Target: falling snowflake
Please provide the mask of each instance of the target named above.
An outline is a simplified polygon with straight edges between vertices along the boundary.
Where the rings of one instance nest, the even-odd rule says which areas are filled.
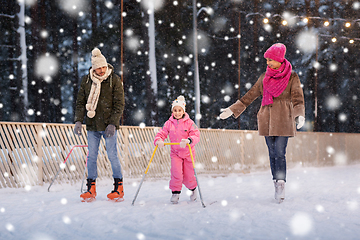
[[[126,39],[125,43],[128,49],[134,52],[136,52],[140,46],[140,43],[139,38],[134,36],[135,37],[131,37],[127,39]]]
[[[138,240],[145,240],[146,238],[144,234],[142,233],[137,233],[136,236]]]
[[[339,108],[341,104],[341,102],[339,98],[335,96],[331,96],[326,99],[326,105],[328,110],[335,110]]]
[[[60,204],[66,205],[68,201],[67,200],[66,198],[62,198],[60,202],[62,203]]]
[[[12,224],[8,223],[5,225],[6,229],[10,232],[12,232],[16,229],[15,228]]]
[[[53,56],[49,54],[45,54],[45,55],[39,57],[36,62],[35,69],[37,75],[42,77],[44,78],[46,77],[55,75],[58,71],[58,60]]]
[[[221,203],[222,207],[223,205],[224,207],[228,205],[228,202],[226,200],[222,200]]]
[[[353,7],[354,10],[359,10],[360,8],[360,3],[358,2],[354,2],[352,7]]]
[[[143,119],[144,117],[144,113],[140,110],[138,110],[134,115],[134,119],[139,121]]]
[[[346,154],[342,152],[337,152],[339,153],[336,153],[334,157],[335,165],[347,165],[347,156]]]
[[[339,117],[339,121],[344,122],[347,120],[347,115],[343,113],[340,113],[338,119]]]
[[[324,212],[324,207],[321,205],[317,205],[316,208],[317,211],[321,213]]]
[[[313,63],[313,67],[316,69],[320,69],[321,65],[319,62],[315,61]]]
[[[155,12],[159,10],[164,7],[165,3],[165,1],[163,0],[154,0],[150,1],[142,1],[140,2],[142,7],[145,9],[154,9]]]
[[[292,218],[290,224],[290,228],[293,235],[302,236],[304,236],[308,234],[312,229],[313,221],[309,214],[300,212],[298,213],[296,213]]]
[[[83,0],[58,0],[58,3],[63,10],[68,14],[75,17],[76,16],[77,16],[80,11],[83,11],[88,4],[87,1]]]
[[[163,100],[158,100],[157,105],[157,106],[161,108],[165,106],[165,101]]]
[[[71,219],[67,216],[63,216],[63,218],[62,219],[65,224],[71,224]]]
[[[203,116],[199,113],[197,114],[196,114],[195,118],[196,120],[200,120],[202,117]]]
[[[224,97],[224,101],[229,102],[231,99],[232,98],[228,95],[227,95],[225,96]]]
[[[333,63],[329,65],[329,70],[332,72],[336,72],[338,68],[338,65],[334,63]]]
[[[293,14],[289,12],[284,12],[282,16],[283,16],[283,17],[286,21],[288,26],[292,27],[293,26],[295,25],[297,21],[296,20],[296,16]]]
[[[331,155],[335,153],[335,149],[333,147],[329,146],[327,146],[326,149],[327,153]]]
[[[202,97],[202,102],[206,104],[210,103],[210,98],[208,96],[204,95]]]
[[[358,208],[358,202],[356,200],[353,200],[345,202],[347,203],[347,206],[349,210],[357,210]]]
[[[247,134],[245,135],[247,136],[245,136],[247,140],[249,140],[253,139],[253,135],[249,133]]]
[[[310,30],[311,31],[303,31],[299,33],[296,39],[296,44],[299,49],[306,53],[310,53],[315,51],[317,46],[317,41],[318,41],[316,33],[314,31]]]
[[[106,1],[105,4],[106,7],[110,9],[111,9],[115,6],[114,5],[111,1]]]

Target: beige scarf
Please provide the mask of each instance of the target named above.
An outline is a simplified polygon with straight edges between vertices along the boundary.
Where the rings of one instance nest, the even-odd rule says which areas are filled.
[[[98,102],[101,88],[101,83],[111,74],[112,70],[108,67],[104,75],[102,76],[97,75],[93,69],[91,67],[90,72],[90,77],[93,81],[91,87],[90,93],[86,105],[87,115],[90,119],[94,117],[96,113],[95,111],[97,107]]]

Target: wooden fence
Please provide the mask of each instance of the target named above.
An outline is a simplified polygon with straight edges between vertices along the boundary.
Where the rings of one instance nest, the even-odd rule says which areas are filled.
[[[73,134],[73,124],[18,123],[12,122],[0,122],[0,188],[11,187],[17,188],[29,185],[40,185],[51,182],[57,172],[60,171],[55,183],[74,183],[82,180],[86,166],[87,148],[79,145],[87,145],[87,134],[84,124],[81,137]],[[212,174],[247,173],[251,171],[269,169],[268,153],[264,138],[259,136],[257,131],[201,129],[201,140],[196,146],[196,170],[198,174]],[[297,165],[318,167],[327,166],[353,164],[359,162],[358,151],[360,144],[360,134],[298,132],[297,136],[289,140],[287,151],[287,163],[288,169]],[[140,178],[144,173],[154,149],[153,140],[159,128],[155,127],[145,127],[123,126],[117,131],[118,149],[118,154],[120,158],[124,178]],[[157,150],[147,175],[151,178],[170,176],[170,146]],[[107,158],[104,139],[100,145],[98,160],[98,178],[111,178],[112,174],[110,163]],[[70,157],[64,162],[68,155]]]

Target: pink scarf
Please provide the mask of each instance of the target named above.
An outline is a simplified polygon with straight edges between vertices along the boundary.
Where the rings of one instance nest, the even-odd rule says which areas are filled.
[[[274,97],[278,97],[286,88],[288,84],[291,75],[292,69],[292,67],[289,61],[285,59],[284,62],[279,69],[273,69],[268,66],[263,81],[263,93],[262,106],[268,105],[273,103],[273,99]]]

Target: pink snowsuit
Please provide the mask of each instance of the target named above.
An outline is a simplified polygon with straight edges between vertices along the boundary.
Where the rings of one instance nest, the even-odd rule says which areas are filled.
[[[180,148],[180,145],[171,145],[171,179],[169,184],[169,188],[173,191],[181,191],[183,183],[188,189],[193,189],[197,187],[196,179],[194,175],[194,171],[190,154],[188,146],[184,148]],[[184,117],[180,119],[175,119],[172,115],[165,123],[163,127],[156,135],[154,141],[154,145],[159,140],[165,141],[169,134],[170,142],[175,143],[181,142],[181,139],[186,139],[190,138],[191,143],[190,144],[192,150],[192,154],[195,162],[195,151],[194,146],[199,142],[200,138],[200,132],[194,122],[190,119],[188,114],[185,113]]]

